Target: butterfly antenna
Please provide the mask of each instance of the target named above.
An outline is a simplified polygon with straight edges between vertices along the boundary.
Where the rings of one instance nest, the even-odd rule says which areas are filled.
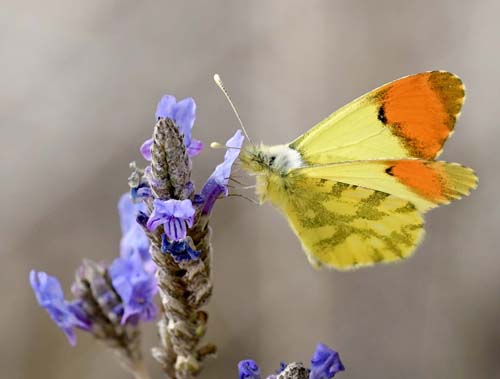
[[[260,205],[260,203],[256,200],[240,194],[230,194],[226,197],[239,197],[244,199],[250,202],[255,205]]]
[[[245,135],[245,136],[249,142],[249,143],[253,145],[253,143],[248,134],[238,113],[227,91],[224,86],[222,81],[219,75],[218,74],[214,74],[214,80],[217,85],[223,93],[228,101],[234,112]]]

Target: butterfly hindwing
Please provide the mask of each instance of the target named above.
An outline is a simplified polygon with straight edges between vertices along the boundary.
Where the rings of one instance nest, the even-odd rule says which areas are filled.
[[[470,190],[477,186],[477,177],[471,169],[458,164],[439,161],[429,161],[418,159],[406,159],[404,160],[376,160],[345,162],[335,164],[305,167],[292,171],[289,175],[304,175],[312,178],[334,180],[347,184],[360,186],[384,192],[412,202],[420,211],[424,212],[439,205],[448,203],[470,193]]]
[[[284,196],[270,200],[283,211],[294,231],[302,243],[304,249],[312,263],[317,266],[323,265],[343,270],[370,265],[380,262],[390,262],[403,259],[411,255],[424,234],[422,215],[411,202],[396,197],[383,192],[330,180],[310,177],[298,173],[288,178],[289,192]]]
[[[439,155],[446,140],[452,132],[465,97],[465,90],[460,78],[448,72],[434,71],[409,76],[387,84],[364,95],[338,110],[289,145],[290,147],[300,152],[305,162],[310,165],[357,160],[390,158],[390,159],[419,158],[430,160]]]

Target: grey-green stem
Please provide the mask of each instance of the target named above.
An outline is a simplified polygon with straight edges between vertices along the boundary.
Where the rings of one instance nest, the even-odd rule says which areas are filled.
[[[208,301],[212,292],[210,230],[207,217],[196,214],[195,225],[190,230],[187,238],[192,248],[200,251],[200,258],[190,261],[176,262],[171,255],[161,252],[161,235],[164,229],[160,227],[153,233],[145,230],[151,242],[150,251],[153,260],[158,267],[157,278],[162,306],[162,315],[158,325],[161,345],[152,350],[153,355],[162,365],[168,379],[191,379],[198,375],[202,368],[202,361],[208,356],[215,354],[216,348],[211,344],[199,346],[201,339],[205,333],[208,314],[201,309]],[[172,199],[181,200],[193,198],[193,190],[190,180],[190,161],[186,153],[183,138],[173,121],[169,119],[160,119],[154,129],[153,139],[150,183],[154,198],[165,200]]]

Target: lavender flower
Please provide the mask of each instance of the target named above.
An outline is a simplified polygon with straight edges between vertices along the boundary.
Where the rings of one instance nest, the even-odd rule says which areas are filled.
[[[136,253],[138,253],[145,265],[148,266],[148,271],[154,267],[149,252],[149,247],[150,243],[142,227],[137,223],[136,219],[139,214],[147,211],[147,206],[143,203],[133,203],[130,193],[123,194],[118,203],[118,208],[122,233],[122,237],[120,243],[120,255],[125,258],[129,258]]]
[[[140,343],[141,335],[138,322],[141,316],[137,315],[128,318],[126,324],[123,326],[124,305],[112,283],[109,273],[109,269],[106,265],[97,263],[90,260],[84,260],[83,264],[77,269],[75,280],[72,286],[72,292],[85,312],[92,321],[92,328],[90,332],[96,339],[102,342],[118,356],[121,364],[129,371],[136,372],[142,366],[142,353]],[[137,261],[140,262],[140,258],[136,252]]]
[[[30,282],[40,306],[46,309],[52,319],[56,324],[66,335],[70,344],[73,346],[76,344],[76,336],[73,328],[79,328],[88,331],[91,327],[91,321],[88,319],[79,302],[67,302],[64,298],[63,291],[59,282],[55,277],[50,276],[43,272],[37,272],[33,270],[30,273]]]
[[[170,253],[176,262],[194,260],[200,257],[200,251],[193,249],[186,240],[180,241],[169,241],[166,235],[163,233],[162,238],[161,252],[166,253]]]
[[[132,188],[131,189],[130,194],[133,200],[144,199],[148,198],[152,196],[152,192],[149,186],[150,185],[143,184],[141,183],[138,187]]]
[[[338,353],[332,350],[322,343],[318,344],[315,352],[311,360],[311,369],[306,368],[302,363],[297,363],[293,362],[287,365],[285,362],[281,362],[279,370],[276,371],[276,374],[269,375],[266,379],[330,379],[334,377],[337,372],[345,370]],[[244,360],[238,363],[239,379],[243,379],[247,378],[254,379],[260,379],[260,372],[256,363],[252,360]]]
[[[311,360],[311,368],[310,379],[330,379],[334,377],[336,373],[340,371],[344,371],[345,368],[341,361],[338,353],[323,344],[319,343],[316,348],[316,350]]]
[[[148,139],[141,145],[140,150],[140,152],[144,159],[148,160],[149,161],[152,159],[151,150],[153,143],[153,139],[151,138],[152,139]]]
[[[276,370],[276,374],[280,374],[287,366],[286,362],[282,361],[280,362],[280,366],[278,370]]]
[[[135,162],[131,162],[129,165],[132,170],[133,170],[131,174],[128,179],[128,183],[130,188],[130,195],[134,203],[138,200],[146,200],[152,196],[152,192],[147,178],[145,174],[145,169],[138,168]]]
[[[154,301],[154,297],[158,290],[154,276],[144,268],[142,260],[138,253],[134,253],[129,258],[120,257],[116,259],[109,268],[109,274],[114,288],[121,298],[123,303],[124,311],[121,323],[125,324],[130,317],[130,322],[135,323],[140,320],[146,321],[150,321],[155,319],[157,311]]]
[[[187,227],[192,228],[194,221],[195,210],[192,205],[191,200],[176,200],[172,199],[166,201],[158,199],[154,199],[153,204],[154,208],[147,223],[147,228],[151,231],[156,230],[160,225],[164,225],[164,231],[170,241],[181,241],[185,239],[187,234]]]
[[[232,166],[237,158],[244,140],[244,136],[240,130],[237,130],[233,137],[230,138],[226,143],[227,150],[224,157],[224,161],[218,165],[212,174],[208,179],[204,185],[201,192],[201,201],[203,204],[202,212],[206,214],[210,213],[216,200],[221,196],[227,196],[228,192],[228,188],[227,188]]]
[[[170,95],[164,95],[161,99],[157,106],[156,113],[156,119],[168,118],[174,121],[179,130],[183,136],[188,156],[193,157],[199,154],[203,148],[203,143],[200,141],[192,138],[191,133],[195,120],[196,104],[192,98],[187,98],[177,102],[175,97]],[[141,153],[146,160],[151,160],[151,148],[153,143],[153,139],[147,139],[140,148]]]
[[[238,363],[239,379],[260,379],[260,370],[256,362],[252,360],[248,359],[249,360],[243,360]]]

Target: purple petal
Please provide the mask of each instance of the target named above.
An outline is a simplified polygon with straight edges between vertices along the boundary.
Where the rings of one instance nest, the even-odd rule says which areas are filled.
[[[187,147],[187,153],[189,157],[193,157],[196,156],[203,150],[204,146],[203,142],[200,141],[195,139],[191,139],[191,141],[189,145]]]
[[[149,240],[141,226],[139,224],[135,224],[127,233],[122,236],[120,243],[120,255],[124,257],[128,257],[137,252],[140,255],[144,262],[147,262],[151,259],[149,253]]]
[[[317,346],[313,356],[311,360],[311,366],[310,379],[330,379],[334,377],[336,373],[343,370],[344,372],[345,368],[341,361],[338,353],[327,346],[323,344],[319,343]]]
[[[180,200],[168,200],[154,199],[153,204],[154,212],[161,215],[165,215],[168,217],[173,215],[175,211],[175,204]]]
[[[169,118],[173,120],[181,133],[187,150],[187,154],[191,157],[198,155],[204,146],[200,141],[192,139],[191,132],[195,121],[196,105],[195,101],[191,98],[186,98],[178,102],[177,103],[175,97],[168,95],[164,95],[158,104],[156,112],[156,118]],[[141,147],[141,152],[146,159],[151,160],[151,151],[146,148],[149,146],[145,146],[143,150]]]
[[[152,138],[147,140],[141,145],[140,150],[140,152],[144,159],[150,161],[151,161],[152,157],[152,153],[151,151],[153,143],[153,139]]]
[[[180,241],[186,238],[187,233],[186,222],[182,219],[175,218],[171,218],[165,225],[165,233],[170,240],[175,241]]]
[[[77,322],[74,324],[81,329],[87,331],[91,331],[92,322],[84,310],[82,304],[82,300],[75,300],[67,303],[69,310],[75,315]]]
[[[118,204],[118,209],[122,234],[126,234],[130,230],[137,224],[136,219],[137,215],[141,212],[146,212],[147,208],[144,203],[134,203],[129,193],[124,193],[120,198]]]
[[[139,187],[136,192],[135,196],[137,197],[135,198],[143,199],[148,198],[152,196],[152,192],[151,188],[144,186],[146,187]]]
[[[176,104],[176,99],[174,96],[168,95],[164,95],[159,102],[156,109],[156,114],[155,112],[156,119],[164,118],[168,118],[173,119],[173,111]]]
[[[186,146],[190,146],[191,142],[191,130],[193,127],[195,121],[196,105],[192,98],[185,98],[177,103],[173,108],[172,117],[180,131],[184,137],[184,142]]]
[[[137,321],[137,316],[143,320],[149,319],[151,314],[151,309],[157,289],[156,281],[153,273],[145,269],[141,258],[137,253],[127,258],[120,257],[116,259],[109,268],[110,277],[114,288],[122,300],[124,306],[122,320],[122,324],[129,322],[131,323]]]
[[[76,344],[76,335],[73,329],[71,328],[65,328],[63,329],[62,329],[66,336],[71,346],[75,346]]]
[[[163,216],[157,215],[156,215],[154,209],[153,212],[148,220],[146,225],[149,231],[150,230],[152,232],[158,228],[161,225],[165,223],[165,220]]]
[[[225,154],[223,163],[219,164],[214,171],[212,176],[217,178],[218,182],[227,185],[231,172],[232,166],[239,155],[240,151],[242,145],[244,140],[244,136],[241,131],[242,130],[238,130],[233,137],[227,141],[226,145],[227,149]]]
[[[225,154],[224,161],[227,165],[232,166],[234,162],[238,157],[243,143],[245,138],[241,130],[237,130],[233,137],[230,138],[226,143],[227,150]]]
[[[223,184],[219,183],[215,178],[209,178],[205,184],[202,190],[202,195],[204,202],[202,212],[205,214],[209,214],[214,206],[215,202],[219,197],[223,195],[227,195],[227,187]]]
[[[54,277],[49,276],[44,272],[40,272],[36,273],[33,269],[30,273],[30,282],[35,294],[38,301],[41,306],[44,306],[51,303],[55,301],[64,301],[64,296],[62,288],[58,280]]]
[[[124,257],[128,257],[138,252],[145,264],[151,261],[151,258],[149,252],[149,241],[141,225],[138,224],[137,219],[138,215],[143,215],[147,220],[147,217],[144,213],[147,209],[146,205],[142,202],[138,203],[133,203],[130,193],[123,194],[118,203],[118,209],[120,217],[120,221],[122,232],[122,237],[120,241],[120,255]]]
[[[76,326],[81,329],[88,330],[91,324],[90,320],[82,309],[77,310],[72,304],[65,301],[63,292],[59,282],[55,277],[52,277],[43,272],[30,271],[30,281],[36,297],[40,305],[46,310],[53,321],[66,335],[71,345],[76,345],[76,337],[73,330]]]
[[[213,207],[216,200],[222,195],[227,196],[228,192],[227,186],[229,179],[232,167],[240,152],[240,150],[244,140],[244,136],[240,130],[237,130],[234,136],[228,140],[226,144],[227,150],[224,157],[224,161],[218,165],[212,174],[205,183],[201,191],[201,195],[205,201],[203,207],[203,213],[208,215]]]
[[[256,362],[252,360],[248,359],[246,360],[241,361],[238,363],[239,379],[260,379],[260,370]]]
[[[195,209],[193,208],[191,200],[188,199],[180,201],[176,200],[168,200],[176,203],[174,203],[173,217],[180,218],[187,219],[193,217],[195,213]]]

